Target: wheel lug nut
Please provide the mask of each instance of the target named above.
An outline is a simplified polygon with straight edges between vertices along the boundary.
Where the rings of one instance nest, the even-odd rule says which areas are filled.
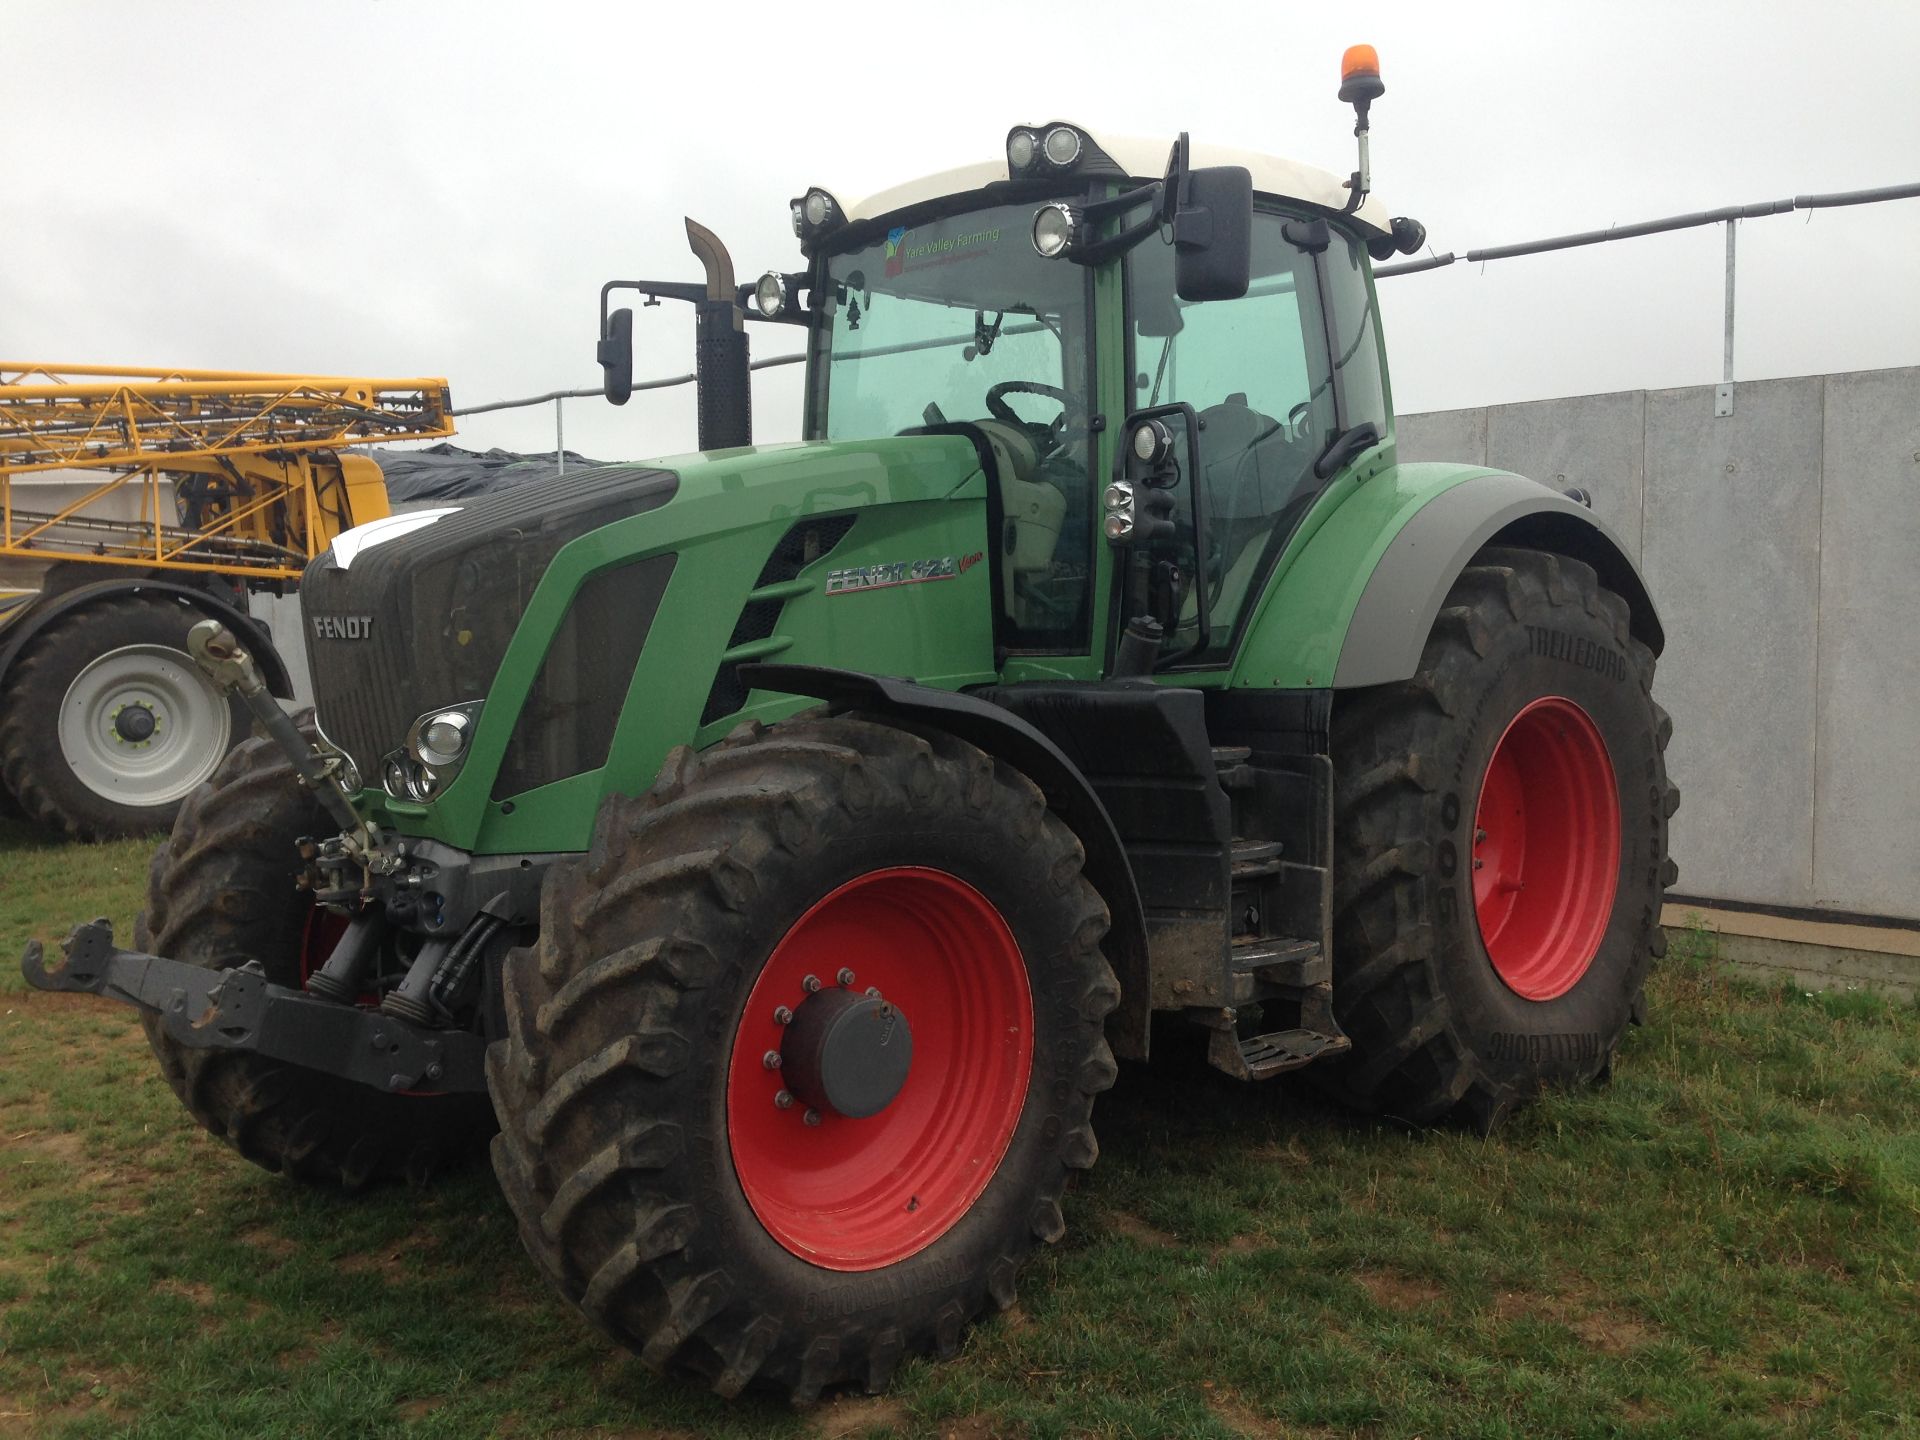
[[[777,1024],[784,1025],[791,1023],[793,1016],[793,1012],[789,1007],[783,1005],[776,1007],[773,1018]]]
[[[1477,871],[1484,868],[1484,861],[1477,857],[1473,861],[1473,869]]]
[[[1483,829],[1476,828],[1474,839],[1475,844],[1483,843],[1487,837],[1487,832]]]
[[[865,993],[868,997],[878,999],[882,998],[880,988],[871,986],[866,989]]]
[[[836,978],[838,984],[844,987],[849,987],[853,985],[855,978],[854,972],[849,968],[843,968],[839,970]]]
[[[815,1127],[820,1126],[822,1118],[819,1111],[813,1108],[808,1108],[804,1113],[803,1119],[806,1125]]]
[[[770,1070],[776,1070],[780,1068],[783,1062],[781,1053],[776,1050],[767,1050],[763,1056],[763,1065]]]
[[[791,1092],[785,1089],[781,1089],[775,1094],[774,1101],[777,1107],[784,1110],[790,1108],[794,1103],[795,1098]]]
[[[822,983],[817,976],[808,973],[802,981],[802,988],[809,993],[817,993],[822,987]]]

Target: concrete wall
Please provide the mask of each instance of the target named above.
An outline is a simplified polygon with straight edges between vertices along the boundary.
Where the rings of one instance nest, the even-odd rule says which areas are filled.
[[[1682,893],[1732,900],[1920,919],[1920,368],[1736,383],[1734,415],[1715,418],[1713,386],[1580,397],[1398,418],[1401,458],[1476,461],[1593,493],[1596,508],[1633,546],[1669,634],[1654,693],[1675,717],[1669,764],[1684,799],[1673,829]]]

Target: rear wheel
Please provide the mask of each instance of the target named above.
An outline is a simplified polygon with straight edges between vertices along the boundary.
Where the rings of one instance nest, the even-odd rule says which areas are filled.
[[[138,949],[218,970],[257,958],[271,982],[295,988],[325,959],[343,926],[296,888],[298,839],[335,828],[274,743],[253,737],[233,751],[209,783],[187,798],[173,832],[151,863],[147,907],[135,932]],[[301,1179],[356,1189],[379,1180],[419,1180],[477,1156],[494,1127],[485,1097],[469,1095],[397,1095],[255,1054],[183,1047],[171,1040],[156,1016],[142,1021],[168,1083],[198,1123],[257,1165]],[[301,729],[313,736],[309,715]]]
[[[1455,1117],[1486,1129],[1542,1085],[1588,1082],[1606,1072],[1626,1026],[1638,1013],[1648,966],[1665,949],[1659,918],[1664,891],[1677,875],[1667,851],[1667,822],[1679,802],[1663,765],[1671,723],[1650,697],[1654,657],[1629,631],[1630,609],[1581,562],[1529,549],[1485,549],[1449,592],[1413,680],[1345,696],[1336,707],[1335,1011],[1355,1048],[1324,1077],[1356,1103],[1421,1123]]]
[[[203,674],[186,651],[186,632],[203,614],[178,601],[129,595],[98,602],[51,623],[30,645],[8,675],[4,700],[0,702],[0,745],[6,786],[28,818],[86,839],[153,833],[170,827],[186,797],[207,780],[245,728],[244,711]]]
[[[696,1373],[725,1395],[758,1383],[805,1401],[849,1379],[878,1392],[905,1354],[954,1351],[967,1324],[986,1307],[1010,1305],[1022,1257],[1064,1231],[1059,1199],[1068,1173],[1094,1163],[1091,1101],[1116,1078],[1102,1023],[1119,991],[1100,949],[1108,912],[1081,873],[1082,850],[1028,779],[953,737],[843,717],[744,727],[709,752],[675,751],[648,795],[605,802],[590,854],[548,876],[538,950],[513,952],[507,962],[508,1040],[492,1048],[488,1075],[502,1125],[494,1161],[528,1249],[559,1289],[598,1325],[657,1369]]]

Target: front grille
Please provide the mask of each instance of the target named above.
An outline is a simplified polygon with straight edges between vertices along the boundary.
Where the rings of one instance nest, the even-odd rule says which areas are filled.
[[[302,579],[302,608],[319,718],[329,738],[347,752],[369,781],[379,775],[382,758],[403,743],[410,723],[428,709],[485,698],[513,632],[554,554],[568,542],[599,527],[667,503],[678,487],[675,473],[646,467],[614,466],[575,472],[547,484],[522,486],[471,502],[432,524],[358,553],[345,571],[334,566],[331,551],[310,562]]]

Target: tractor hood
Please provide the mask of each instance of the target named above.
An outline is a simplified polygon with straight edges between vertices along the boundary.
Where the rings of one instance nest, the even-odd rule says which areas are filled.
[[[456,705],[490,709],[516,634],[534,609],[565,614],[578,592],[582,609],[616,610],[608,641],[645,634],[676,556],[734,537],[769,554],[798,519],[875,506],[984,495],[980,464],[971,442],[950,435],[851,442],[812,442],[689,454],[641,464],[597,466],[479,498],[411,510],[344,533],[305,569],[300,596],[320,724],[330,740],[349,754],[369,788],[421,802],[435,798],[431,782],[410,792],[403,780],[409,732],[421,717]],[[625,665],[625,676],[604,676],[598,689],[623,688],[637,657],[620,643],[588,645],[576,661],[571,691],[591,690],[595,664]],[[713,602],[737,609],[760,564]],[[543,657],[553,635],[532,636],[515,652]],[[603,571],[631,572],[631,587],[613,581],[583,589]],[[651,557],[663,561],[650,569],[631,563]]]

